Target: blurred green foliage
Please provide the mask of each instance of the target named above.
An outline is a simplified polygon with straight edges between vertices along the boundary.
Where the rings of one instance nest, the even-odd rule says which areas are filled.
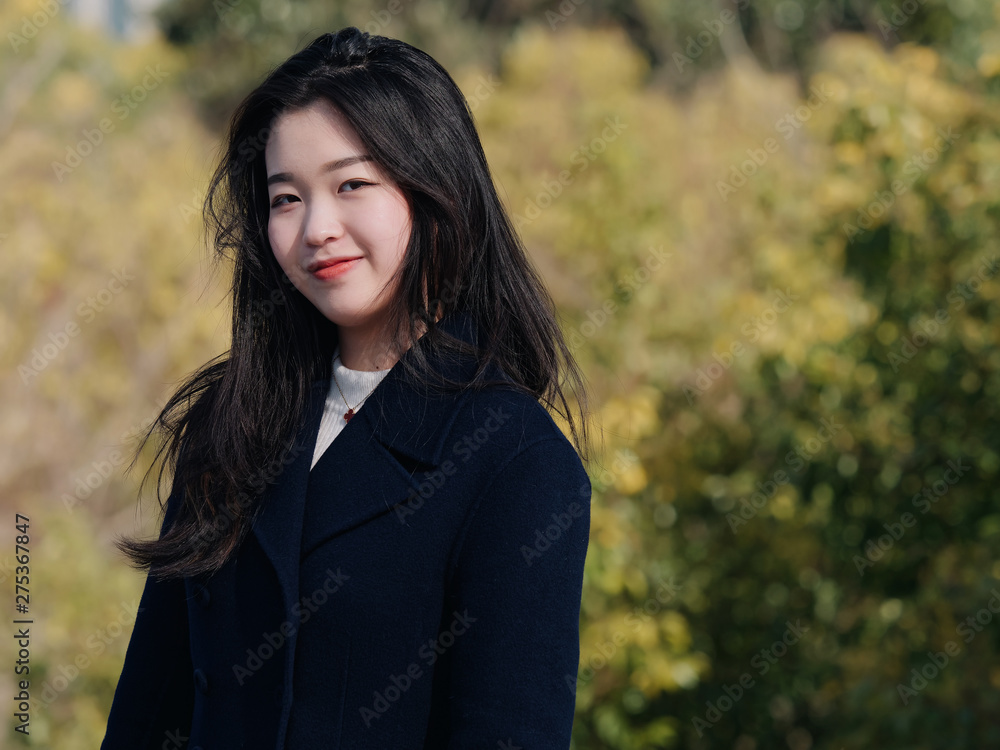
[[[998,38],[980,32],[994,23],[992,3],[982,0],[676,0],[337,0],[212,0],[168,0],[156,12],[165,37],[185,52],[190,62],[183,75],[183,86],[199,104],[200,112],[212,126],[221,126],[240,99],[267,71],[320,32],[353,24],[372,33],[398,37],[429,51],[450,71],[477,61],[495,71],[512,34],[535,25],[551,33],[581,26],[621,28],[649,67],[647,74],[656,84],[675,92],[689,92],[703,73],[736,62],[773,71],[793,71],[801,82],[813,67],[818,44],[838,32],[865,32],[887,45],[906,40],[936,47],[957,70],[973,69],[984,57],[993,66],[998,48]],[[973,86],[983,82],[970,75],[964,82]]]
[[[97,746],[128,640],[108,635],[141,590],[142,579],[111,552],[111,533],[155,529],[155,512],[136,526],[135,479],[123,480],[117,459],[179,377],[226,347],[222,283],[207,288],[198,208],[226,111],[266,70],[320,31],[390,17],[381,32],[422,46],[448,66],[470,99],[498,185],[562,311],[566,334],[594,389],[605,451],[594,477],[591,548],[586,565],[575,748],[988,748],[1000,744],[1000,605],[1000,428],[1000,251],[996,246],[1000,176],[1000,2],[759,2],[712,6],[690,2],[472,2],[354,3],[236,1],[220,11],[210,4],[170,2],[160,12],[167,42],[125,48],[54,19],[28,44],[0,60],[0,167],[11,189],[1,208],[6,453],[0,463],[5,508],[33,516],[34,684],[52,683],[80,653],[97,658],[32,718],[35,741],[54,749]],[[740,15],[681,72],[672,56],[729,7]],[[86,148],[103,117],[115,125],[68,174],[52,167]],[[158,66],[169,74],[132,107],[114,108]],[[0,11],[4,28],[16,29],[34,5],[20,1]],[[134,278],[118,293],[110,282],[123,268]],[[45,366],[26,376],[36,351]]]

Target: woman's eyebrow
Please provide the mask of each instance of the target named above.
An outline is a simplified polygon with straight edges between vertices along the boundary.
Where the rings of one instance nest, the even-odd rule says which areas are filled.
[[[354,155],[331,161],[324,164],[320,168],[322,172],[327,173],[332,172],[362,161],[372,161],[372,156],[365,154],[363,155]],[[294,178],[293,174],[289,172],[279,172],[268,177],[266,182],[267,186],[278,183],[285,183],[292,182]]]

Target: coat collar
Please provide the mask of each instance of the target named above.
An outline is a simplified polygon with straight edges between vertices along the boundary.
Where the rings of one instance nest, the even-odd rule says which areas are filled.
[[[331,534],[346,530],[368,520],[418,493],[423,476],[402,465],[396,455],[405,455],[430,469],[441,464],[450,425],[468,392],[446,395],[431,393],[407,376],[400,360],[391,368],[338,439],[346,461],[359,461],[363,468],[363,491],[345,491],[337,495],[338,510],[336,527],[329,529]],[[309,394],[304,420],[277,483],[270,485],[261,498],[262,505],[252,530],[278,574],[287,613],[298,599],[298,575],[303,515],[313,453],[330,379],[315,381]],[[476,364],[471,358],[442,358],[421,339],[417,341],[437,369],[452,378],[467,382],[475,374]],[[468,313],[452,313],[438,321],[438,327],[467,342],[479,343],[481,331]],[[490,378],[510,380],[493,364],[486,373]],[[379,445],[368,445],[373,436]],[[403,357],[411,356],[411,349]]]
[[[366,400],[355,418],[384,445],[425,464],[440,465],[446,434],[446,422],[455,412],[456,394],[434,394],[408,376],[401,360],[386,375]],[[313,383],[304,412],[304,422],[296,438],[296,453],[309,453],[310,461],[331,380],[324,378]],[[426,338],[417,341],[435,369],[454,381],[467,382],[475,375],[476,363],[467,357],[461,360],[447,358],[426,345]],[[468,312],[455,311],[439,320],[438,328],[469,344],[480,345],[482,337],[479,326]],[[497,366],[491,364],[485,372],[488,378],[513,382]],[[413,361],[412,352],[406,351],[401,358]]]
[[[370,429],[377,439],[385,445],[422,463],[436,466],[441,463],[447,431],[447,423],[455,414],[456,394],[434,394],[409,378],[401,362],[394,366],[367,400],[357,416],[364,416],[365,429]],[[453,312],[437,323],[440,329],[470,344],[479,345],[480,332],[472,316],[463,312]],[[435,368],[454,380],[469,382],[475,373],[476,363],[470,359],[456,360],[446,358],[424,346],[428,358]],[[507,379],[498,368],[492,367],[486,371],[492,378]],[[324,392],[329,386],[329,379],[317,383]],[[413,358],[408,350],[402,358]],[[421,338],[416,345],[421,346],[426,340]]]

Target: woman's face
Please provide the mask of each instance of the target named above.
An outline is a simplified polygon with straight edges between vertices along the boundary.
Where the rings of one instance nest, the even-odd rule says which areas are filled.
[[[378,171],[352,127],[332,105],[322,99],[305,108],[280,114],[272,128],[265,151],[269,201],[268,238],[277,261],[295,286],[323,315],[338,326],[342,337],[345,333],[378,340],[385,334],[382,317],[395,288],[378,292],[401,264],[411,231],[411,216],[407,200],[399,188]]]

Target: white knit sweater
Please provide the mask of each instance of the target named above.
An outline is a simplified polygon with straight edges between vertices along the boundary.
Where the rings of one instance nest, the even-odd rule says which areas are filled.
[[[334,351],[333,370],[336,380],[332,376],[330,382],[312,459],[311,468],[315,466],[322,455],[336,437],[347,424],[344,417],[348,409],[345,398],[356,413],[370,394],[388,373],[390,369],[374,371],[360,371],[346,368],[339,359],[339,347]]]

